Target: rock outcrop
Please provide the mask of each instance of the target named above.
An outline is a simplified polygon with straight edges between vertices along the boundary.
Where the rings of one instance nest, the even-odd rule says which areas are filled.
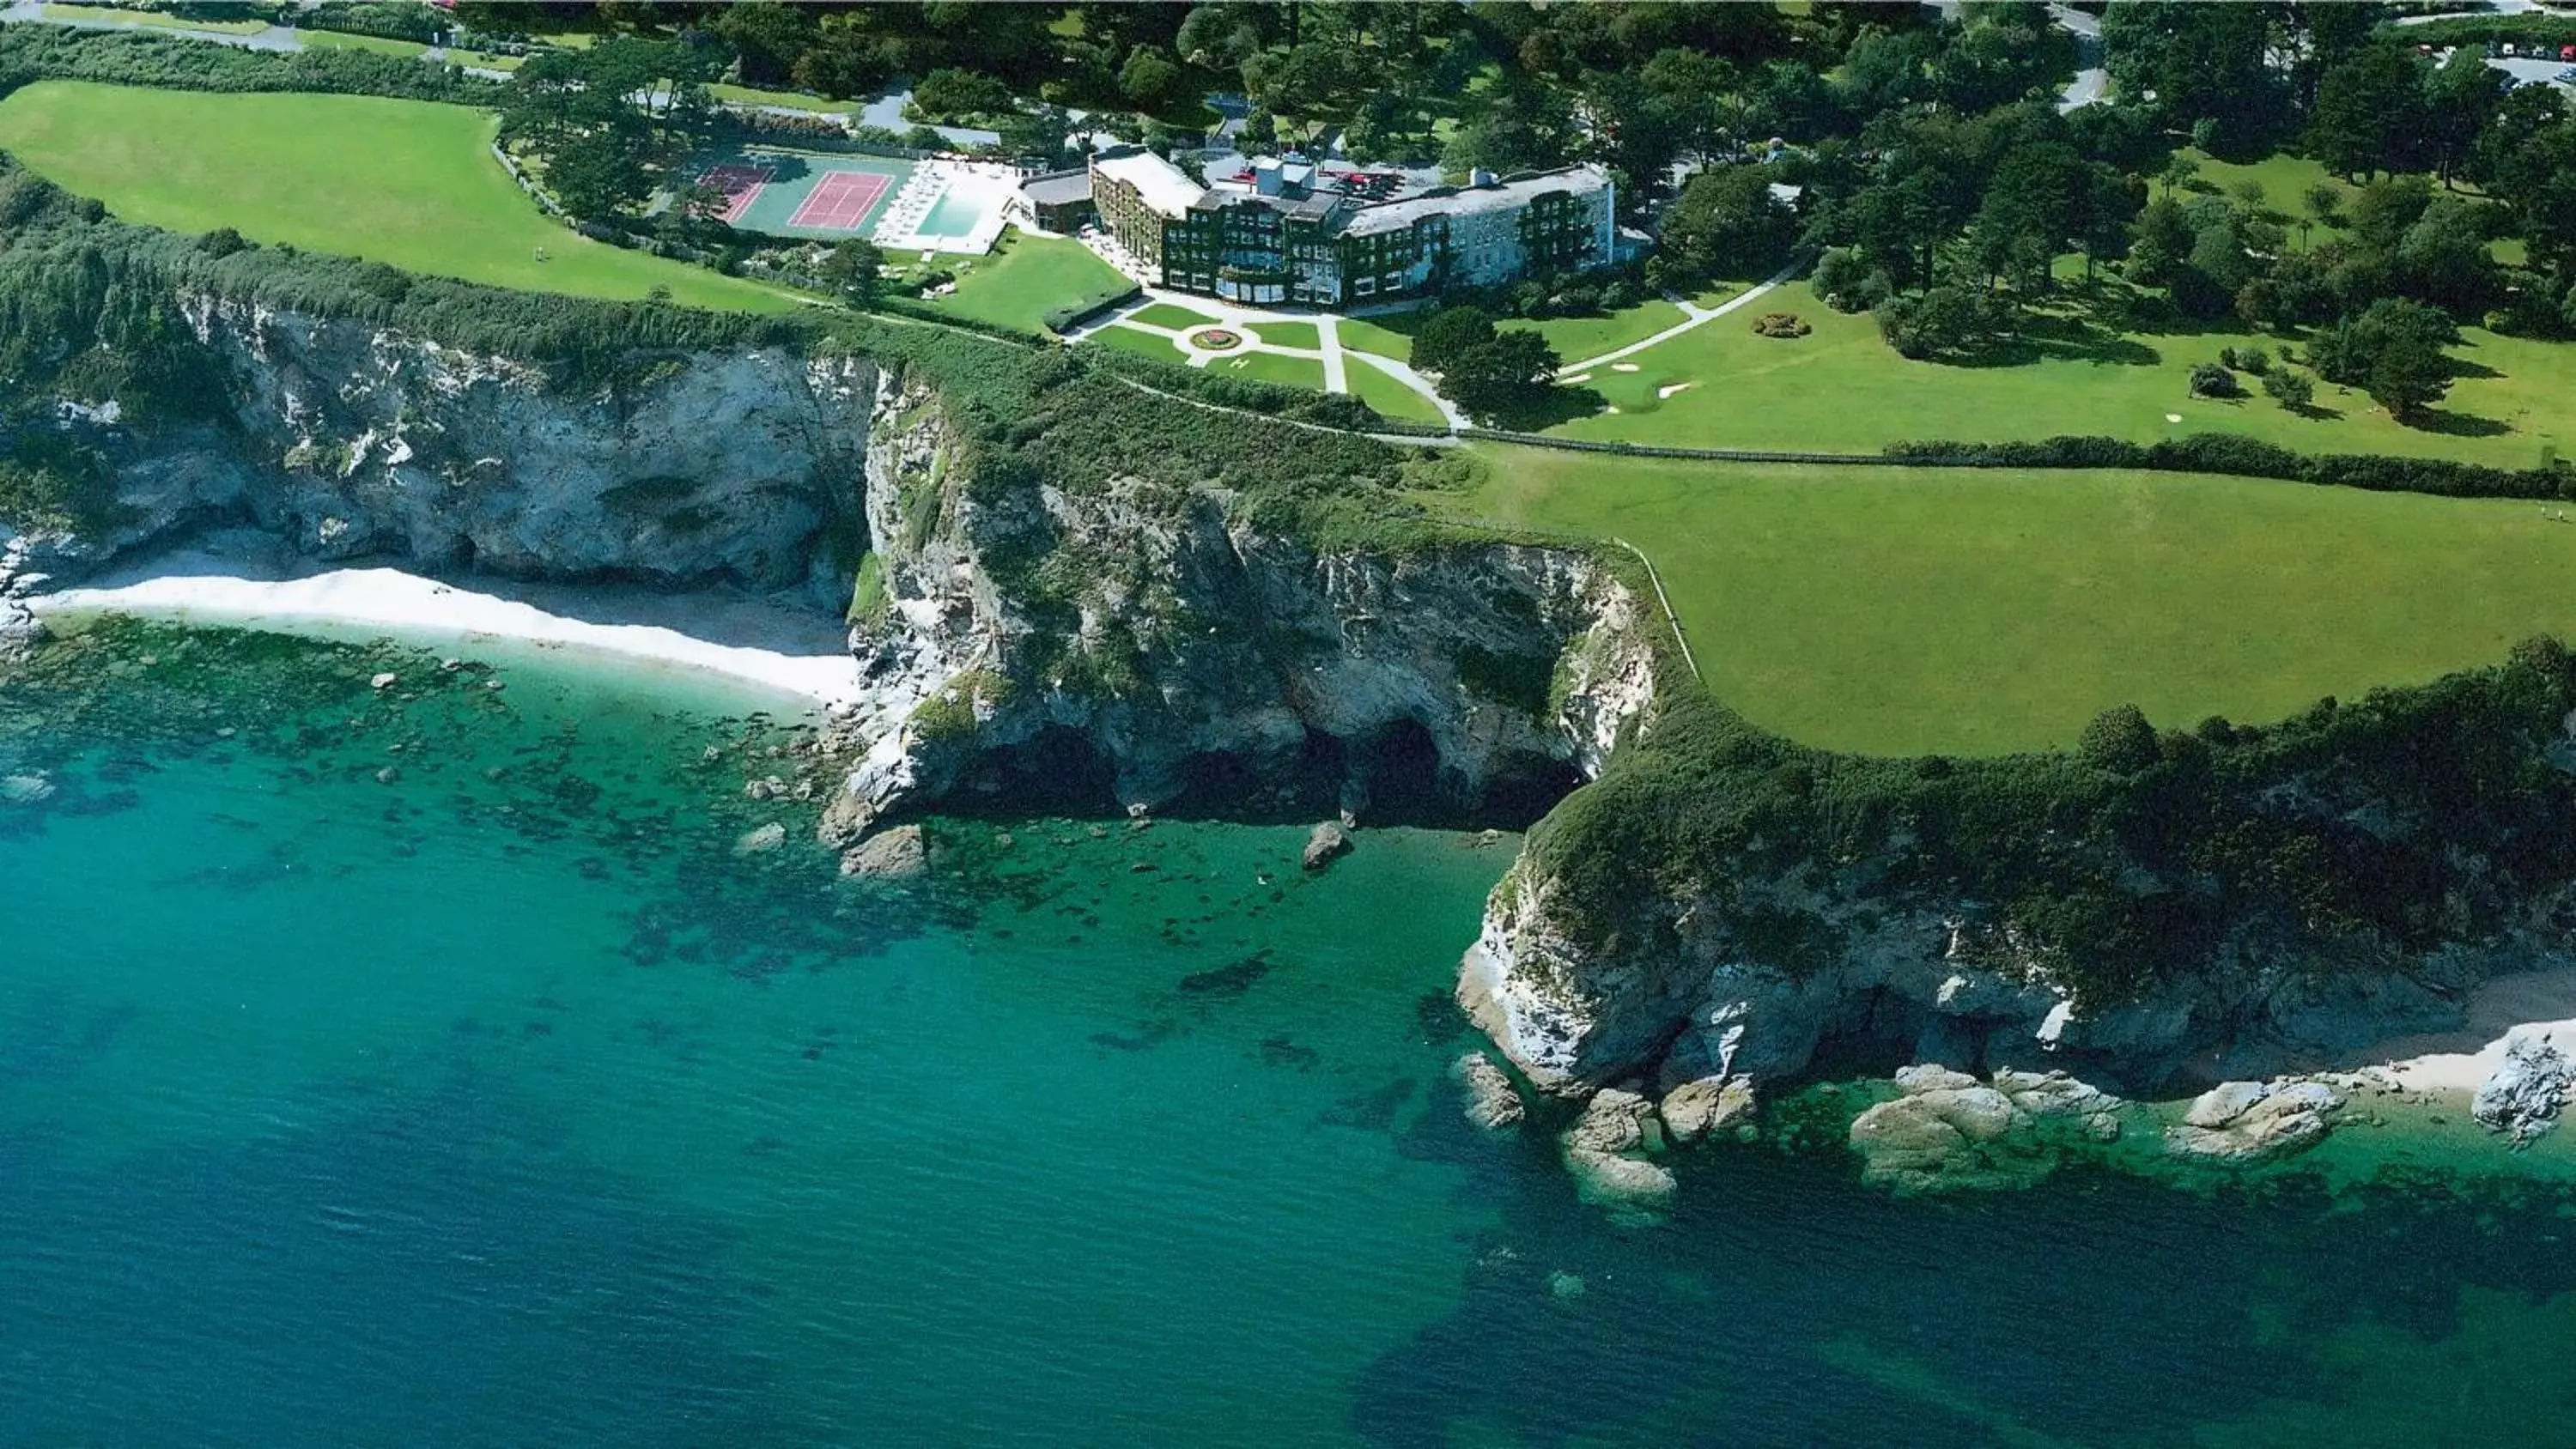
[[[1353,848],[1349,836],[1338,824],[1327,822],[1315,826],[1301,853],[1301,866],[1308,871],[1320,871]]]
[[[1669,1138],[1677,1145],[1688,1145],[1750,1127],[1758,1106],[1753,1084],[1746,1079],[1709,1076],[1681,1084],[1665,1094],[1657,1108]]]
[[[2576,1063],[2540,1030],[2517,1030],[2509,1035],[2504,1059],[2481,1085],[2472,1100],[2472,1117],[2490,1130],[2506,1134],[2519,1144],[2554,1129],[2571,1089],[2576,1087]]]
[[[2204,1162],[2241,1163],[2281,1156],[2310,1146],[2328,1134],[2332,1114],[2343,1106],[2343,1099],[2322,1082],[2295,1079],[2275,1082],[2236,1081],[2224,1083],[2205,1092],[2191,1104],[2182,1123],[2166,1129],[2165,1146],[2174,1155]]]
[[[887,829],[851,848],[842,855],[841,873],[846,876],[893,882],[909,881],[922,875],[927,867],[926,841],[919,825],[906,824]]]
[[[1465,1115],[1470,1124],[1486,1131],[1518,1126],[1525,1118],[1527,1108],[1507,1073],[1482,1052],[1470,1052],[1459,1057],[1452,1065],[1450,1074],[1466,1095]]]
[[[1900,1095],[1865,1109],[1849,1127],[1849,1145],[1864,1158],[1864,1177],[1870,1181],[1912,1191],[2025,1183],[2055,1169],[2061,1148],[2076,1140],[2107,1142],[2120,1137],[2123,1101],[2062,1073],[1998,1071],[1989,1084],[1951,1068],[1923,1063],[1898,1070],[1894,1079]]]
[[[1672,1172],[1645,1154],[1660,1144],[1653,1103],[1639,1093],[1610,1087],[1594,1093],[1560,1141],[1564,1158],[1585,1198],[1616,1208],[1654,1208],[1673,1193],[1678,1184]]]

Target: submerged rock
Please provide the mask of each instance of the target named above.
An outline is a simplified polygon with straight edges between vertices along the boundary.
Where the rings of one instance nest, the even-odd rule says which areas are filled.
[[[1341,826],[1331,822],[1324,822],[1315,826],[1302,852],[1302,866],[1309,871],[1321,870],[1340,857],[1350,852],[1352,845],[1347,833]]]
[[[45,627],[27,606],[15,598],[0,597],[0,663],[19,662],[31,657],[46,635]]]
[[[919,825],[905,824],[877,833],[844,853],[841,862],[841,875],[893,881],[909,880],[922,874],[926,868],[926,843]]]
[[[50,798],[57,789],[46,775],[39,773],[22,773],[0,777],[0,804],[31,805],[40,803]]]
[[[2482,1127],[2508,1135],[2519,1144],[2554,1129],[2571,1087],[2576,1087],[2576,1064],[2545,1035],[2518,1030],[2508,1037],[2505,1058],[2474,1094],[2471,1114]]]
[[[1728,1132],[1741,1125],[1749,1125],[1757,1106],[1753,1084],[1748,1079],[1711,1076],[1680,1084],[1664,1096],[1658,1110],[1666,1132],[1676,1144],[1690,1144]]]
[[[2196,1098],[2182,1123],[2166,1130],[2165,1145],[2176,1156],[2207,1162],[2242,1163],[2280,1156],[2314,1144],[2330,1130],[2329,1114],[2343,1106],[2343,1099],[2322,1082],[2295,1079],[2279,1082],[2232,1082],[2222,1084]]]
[[[783,823],[772,821],[745,833],[736,840],[734,852],[738,857],[775,852],[785,844],[786,830]]]
[[[1450,1076],[1463,1088],[1467,1098],[1464,1115],[1471,1124],[1481,1129],[1492,1130],[1516,1126],[1525,1119],[1526,1107],[1508,1074],[1482,1053],[1471,1052],[1461,1056],[1451,1065]]]

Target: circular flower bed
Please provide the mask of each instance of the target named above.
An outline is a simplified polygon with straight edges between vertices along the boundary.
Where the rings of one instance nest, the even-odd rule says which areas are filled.
[[[1206,351],[1227,351],[1241,346],[1244,340],[1241,334],[1224,328],[1205,328],[1191,334],[1188,339],[1193,346]]]

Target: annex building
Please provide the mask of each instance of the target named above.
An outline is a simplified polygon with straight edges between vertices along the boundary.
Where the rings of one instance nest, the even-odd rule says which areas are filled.
[[[1145,275],[1165,287],[1247,304],[1345,307],[1606,264],[1615,256],[1614,184],[1598,166],[1582,165],[1459,187],[1439,187],[1402,199],[1368,202],[1324,185],[1312,163],[1263,158],[1245,186],[1204,186],[1153,152],[1138,147],[1102,151],[1090,162],[1090,197],[1096,216]]]

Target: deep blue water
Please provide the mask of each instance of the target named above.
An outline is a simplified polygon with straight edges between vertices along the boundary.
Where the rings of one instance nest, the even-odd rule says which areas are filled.
[[[0,1436],[13,1445],[1760,1445],[2564,1445],[2576,1442],[2576,1204],[2564,1153],[2510,1159],[2461,1134],[2362,1139],[2254,1179],[2072,1167],[2028,1191],[1903,1200],[1863,1187],[1821,1103],[1815,1132],[1688,1156],[1671,1222],[1623,1228],[1578,1202],[1543,1135],[1487,1141],[1462,1124],[1442,1068],[1470,1042],[1445,999],[1452,966],[1512,848],[1429,832],[1373,831],[1329,874],[1300,875],[1297,829],[1049,820],[932,821],[942,852],[931,888],[899,899],[838,884],[802,813],[741,797],[793,736],[720,699],[534,661],[450,676],[401,651],[120,629],[56,653],[36,678],[0,684],[0,774],[42,772],[54,796],[0,809]],[[771,818],[791,825],[787,850],[743,858],[736,837]]]

